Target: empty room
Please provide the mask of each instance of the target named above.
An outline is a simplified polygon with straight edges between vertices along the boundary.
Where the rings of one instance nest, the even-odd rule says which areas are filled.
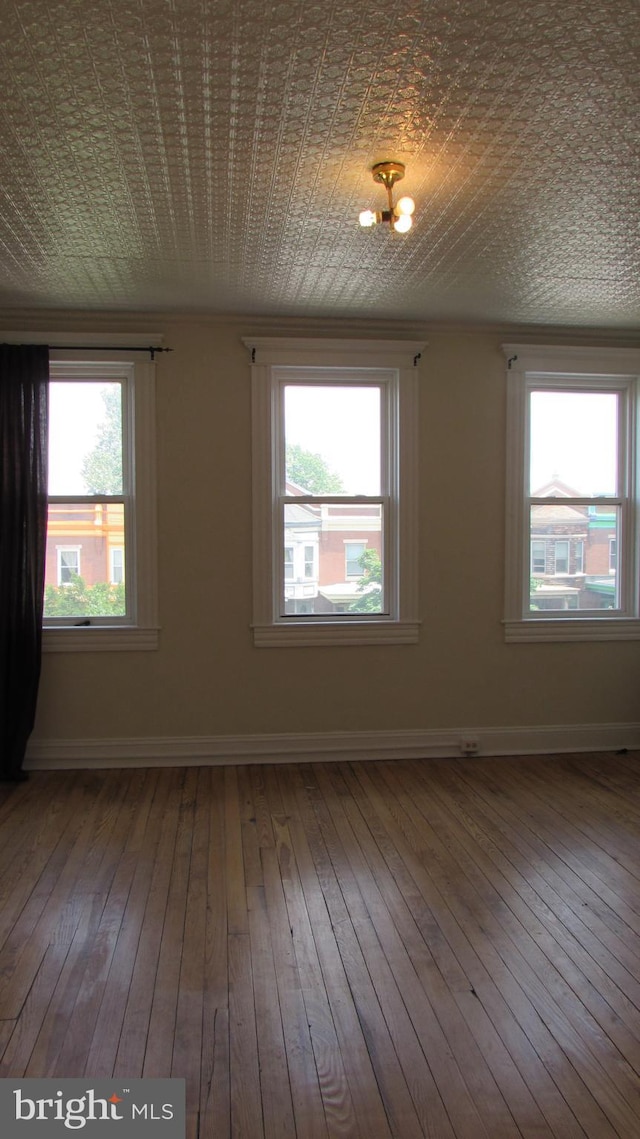
[[[636,1139],[640,1131],[640,453],[639,9],[635,1],[404,0],[385,10],[328,0],[0,0],[0,1130],[8,1136],[120,1133],[169,1139]]]

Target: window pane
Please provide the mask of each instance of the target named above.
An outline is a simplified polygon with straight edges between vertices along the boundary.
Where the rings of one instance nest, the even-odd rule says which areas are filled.
[[[554,542],[555,569],[556,574],[562,573],[565,574],[569,573],[569,542],[564,539]]]
[[[122,504],[53,504],[49,505],[45,581],[45,617],[77,617],[81,619],[96,616],[123,616],[126,612],[124,576],[125,570],[124,509]]]
[[[531,391],[530,401],[530,494],[534,497],[561,496],[576,497],[617,495],[617,431],[618,393],[553,391]]]
[[[117,382],[54,382],[50,384],[49,438],[49,495],[90,495],[121,495],[123,487],[122,462],[122,385]]]
[[[305,546],[305,569],[304,567],[305,578],[313,578],[315,573],[315,563],[316,551],[314,545]]]
[[[531,568],[530,611],[580,609],[596,610],[618,608],[615,554],[618,532],[618,510],[599,506],[563,506],[555,504],[551,505],[536,505],[531,508]]]
[[[80,552],[79,548],[74,548],[66,549],[62,547],[57,550],[58,556],[58,584],[70,584],[80,573]]]
[[[345,542],[345,575],[347,579],[355,577],[362,577],[363,565],[362,559],[367,547],[365,542],[357,541],[359,542]]]
[[[364,613],[381,613],[385,611],[382,587],[382,507],[378,504],[331,504],[327,503],[301,504],[288,502],[284,507],[285,544],[283,561],[285,566],[284,594],[281,607],[281,616],[300,614],[325,615]]]
[[[546,549],[547,545],[546,541],[532,540],[531,545],[531,573],[546,573]]]
[[[112,584],[121,584],[124,580],[124,549],[119,547],[113,546],[110,552],[111,562],[111,580]]]
[[[345,386],[296,384],[285,386],[284,395],[285,420],[286,473],[288,483],[293,484],[288,491],[317,495],[377,495],[381,493],[381,392],[379,387],[357,385]]]

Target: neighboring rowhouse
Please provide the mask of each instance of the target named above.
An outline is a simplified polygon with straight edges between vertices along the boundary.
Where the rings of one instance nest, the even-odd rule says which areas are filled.
[[[616,516],[614,510],[606,510],[599,506],[565,506],[556,499],[579,497],[579,493],[557,480],[536,490],[533,498],[551,498],[549,504],[532,506],[531,543],[531,608],[540,610],[581,609],[600,609],[613,607],[615,603],[616,577]]]

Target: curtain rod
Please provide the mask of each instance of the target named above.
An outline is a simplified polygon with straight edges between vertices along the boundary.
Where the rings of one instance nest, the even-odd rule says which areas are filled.
[[[153,362],[156,353],[166,353],[174,351],[171,347],[149,346],[115,345],[114,344],[106,345],[81,344],[71,345],[62,345],[57,343],[45,346],[50,350],[79,351],[106,351],[141,352],[148,352]],[[11,341],[7,342],[1,342],[9,345],[24,346]]]
[[[112,344],[107,346],[93,345],[66,345],[54,344],[48,346],[50,350],[79,351],[114,351],[149,352],[153,362],[156,353],[163,353],[172,352],[173,348],[156,346],[130,346],[132,345],[121,346]]]

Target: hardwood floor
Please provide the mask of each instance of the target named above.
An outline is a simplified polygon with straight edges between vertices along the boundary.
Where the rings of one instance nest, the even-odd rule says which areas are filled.
[[[640,1135],[640,755],[635,754],[89,772],[35,772],[28,783],[0,790],[0,1076],[186,1077],[189,1139],[423,1139],[615,1139]]]

